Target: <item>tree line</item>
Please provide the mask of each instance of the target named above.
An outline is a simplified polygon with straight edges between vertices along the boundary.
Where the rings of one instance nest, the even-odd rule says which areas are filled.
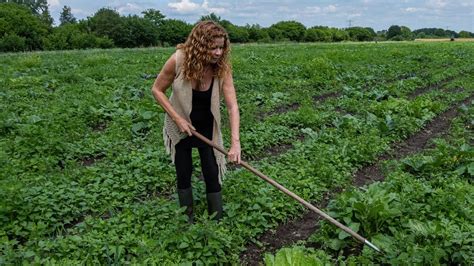
[[[121,16],[116,10],[109,8],[101,8],[92,16],[78,21],[73,15],[69,6],[64,6],[61,12],[58,26],[53,26],[53,20],[49,12],[46,0],[0,0],[0,52],[43,50],[57,50],[119,47],[123,48],[161,46],[172,46],[184,41],[194,25],[179,20],[167,18],[159,10],[153,9],[144,10],[140,15]],[[200,20],[213,20],[221,24],[228,31],[230,40],[235,43],[262,42],[268,43],[285,41],[302,42],[378,41],[391,40],[412,40],[416,38],[467,38],[474,37],[473,33],[465,31],[457,32],[436,28],[427,28],[411,31],[408,27],[393,25],[386,30],[375,32],[371,27],[351,27],[342,29],[324,26],[315,26],[307,28],[301,23],[296,21],[281,21],[265,28],[257,24],[241,26],[236,25],[212,13],[206,16],[202,16]]]

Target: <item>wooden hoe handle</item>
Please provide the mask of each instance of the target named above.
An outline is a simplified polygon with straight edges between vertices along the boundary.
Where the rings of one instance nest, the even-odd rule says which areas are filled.
[[[309,209],[315,212],[322,217],[346,232],[364,244],[366,244],[375,250],[381,252],[379,248],[378,248],[366,239],[355,232],[353,230],[342,224],[313,205],[300,197],[283,186],[274,180],[268,177],[244,161],[241,160],[240,165],[261,178],[289,196],[296,200]],[[208,139],[196,131],[191,129],[192,134],[212,147],[216,149],[227,156],[228,152],[221,147],[218,146]]]

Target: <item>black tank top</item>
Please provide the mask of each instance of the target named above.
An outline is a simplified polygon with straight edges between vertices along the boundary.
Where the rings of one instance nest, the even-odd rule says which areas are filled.
[[[214,118],[210,109],[211,105],[211,100],[214,78],[213,78],[209,87],[207,91],[202,91],[192,90],[192,109],[190,117],[192,124],[196,129],[196,131],[203,135],[212,141],[213,126]],[[202,141],[195,136],[191,136],[181,140],[178,144],[182,147],[206,147],[207,145]]]

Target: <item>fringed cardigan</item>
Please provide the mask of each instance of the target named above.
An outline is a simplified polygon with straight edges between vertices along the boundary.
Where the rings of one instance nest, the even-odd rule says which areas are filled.
[[[172,93],[169,100],[172,106],[179,115],[184,118],[187,122],[191,123],[190,115],[192,110],[192,88],[191,81],[184,78],[184,74],[181,70],[184,59],[184,51],[177,49],[176,52],[176,67],[175,71],[176,75],[172,84]],[[219,88],[212,90],[210,109],[214,119],[212,142],[223,148],[223,143],[221,129],[220,102],[220,95],[222,91],[223,80],[219,78],[214,78],[213,88]],[[171,155],[171,159],[174,164],[175,158],[175,145],[182,139],[186,138],[188,134],[181,132],[176,124],[166,112],[165,117],[163,131],[163,138],[167,153]],[[226,171],[226,166],[225,155],[214,149],[213,149],[219,171],[219,183],[222,184],[222,180]]]

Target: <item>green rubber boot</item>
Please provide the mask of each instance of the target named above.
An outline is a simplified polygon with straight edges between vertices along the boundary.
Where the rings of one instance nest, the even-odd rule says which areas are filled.
[[[222,219],[223,215],[223,205],[222,196],[221,192],[215,192],[213,193],[209,193],[206,195],[208,206],[208,211],[209,215],[216,213],[216,214],[213,219],[218,221]]]
[[[185,211],[185,212],[188,217],[188,221],[190,224],[194,222],[193,215],[193,197],[192,188],[188,188],[188,189],[177,189],[180,207],[184,207],[185,206],[187,207]]]

